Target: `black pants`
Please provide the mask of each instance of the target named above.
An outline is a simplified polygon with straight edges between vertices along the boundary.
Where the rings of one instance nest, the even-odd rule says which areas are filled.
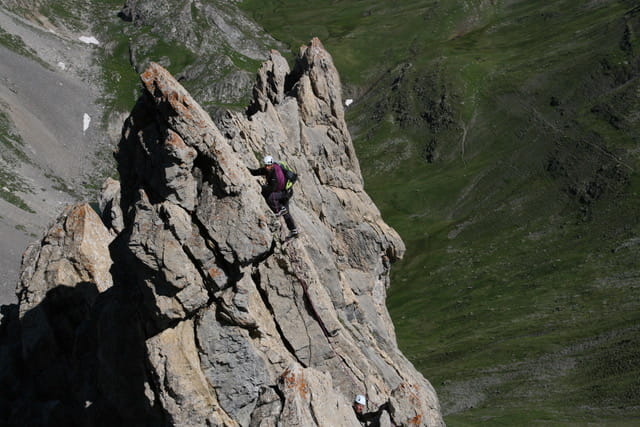
[[[283,217],[287,226],[290,231],[296,229],[295,223],[289,212],[289,202],[293,194],[292,189],[274,192],[270,192],[264,188],[263,189],[262,193],[266,200],[269,206],[274,213],[278,213],[282,207],[286,208],[286,212]]]

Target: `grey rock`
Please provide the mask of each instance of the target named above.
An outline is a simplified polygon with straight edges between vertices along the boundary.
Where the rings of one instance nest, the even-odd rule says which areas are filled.
[[[263,387],[260,393],[258,401],[252,415],[251,421],[249,425],[251,427],[275,427],[279,425],[276,421],[282,411],[282,403],[278,394],[273,387]]]
[[[171,424],[176,425],[205,425],[209,417],[225,418],[223,413],[216,411],[219,407],[215,394],[210,389],[203,371],[201,371],[192,320],[179,323],[175,328],[169,328],[151,338],[147,342],[150,363],[160,388],[158,395],[163,407],[168,408]],[[232,425],[232,421],[227,418],[228,423]]]
[[[101,213],[101,217],[105,225],[117,235],[119,233],[124,229],[124,220],[122,211],[120,205],[120,182],[108,177],[103,184],[101,192],[98,199],[98,205]]]
[[[168,202],[154,206],[142,191],[141,196],[135,206],[134,227],[130,234],[128,248],[135,260],[129,267],[136,275],[131,277],[144,288],[144,302],[150,312],[154,313],[154,321],[163,322],[184,318],[208,302],[208,294],[199,271],[172,232],[170,220],[161,216],[162,206]]]
[[[166,40],[176,40],[185,44],[199,54],[205,54],[213,45],[222,41],[227,44],[235,51],[254,59],[264,59],[264,47],[259,41],[270,40],[256,24],[245,17],[243,13],[233,3],[217,0],[206,2],[195,1],[176,6],[175,2],[167,0],[127,0],[120,13],[122,18],[135,24],[149,26],[165,35]],[[197,32],[193,24],[197,22],[201,28],[208,28],[209,31]]]
[[[283,424],[290,425],[345,426],[355,426],[359,424],[351,407],[348,400],[337,392],[332,385],[330,375],[309,368],[305,369],[297,365],[292,365],[283,372],[279,379],[278,386],[284,398],[284,403],[280,419],[285,420]]]
[[[219,397],[221,408],[241,425],[248,425],[253,411],[256,405],[261,387],[270,383],[269,372],[264,361],[254,347],[248,331],[238,327],[221,324],[216,318],[215,309],[210,308],[202,316],[197,326],[197,337],[202,346],[200,354],[202,370]]]
[[[56,286],[74,287],[82,283],[91,283],[100,292],[104,292],[113,285],[110,270],[112,263],[108,247],[113,238],[93,209],[87,204],[68,206],[54,223],[41,241],[30,246],[24,254],[22,271],[17,291],[19,298],[21,315],[40,304],[48,292]]]
[[[275,51],[259,72],[253,107],[248,114],[229,113],[218,116],[218,126],[181,85],[161,66],[153,63],[142,75],[144,92],[125,124],[118,150],[123,228],[109,245],[113,286],[94,299],[81,322],[88,346],[79,348],[99,355],[99,381],[89,375],[83,382],[87,390],[95,390],[92,407],[108,412],[110,422],[135,423],[140,413],[160,424],[177,425],[282,426],[286,425],[347,426],[358,424],[350,404],[355,394],[368,394],[373,405],[391,400],[397,411],[380,421],[385,425],[444,425],[434,389],[398,350],[385,302],[391,264],[402,256],[405,247],[396,232],[386,225],[363,187],[362,179],[342,110],[339,77],[329,54],[316,38],[305,48],[291,73]],[[289,209],[302,233],[297,239],[283,241],[287,228],[270,211],[260,192],[262,179],[248,173],[265,153],[273,155],[295,168],[299,177]],[[24,341],[41,350],[58,345],[45,309],[38,311],[55,276],[43,276],[42,281],[32,281],[21,295],[32,308],[34,339],[24,335]],[[64,256],[44,258],[48,245],[35,246],[25,255],[24,278],[68,261]],[[118,354],[119,347],[128,344],[129,363]],[[84,270],[93,271],[96,259],[86,257]],[[119,330],[107,328],[109,315]],[[104,202],[117,200],[104,192]],[[57,359],[66,360],[62,350]]]
[[[285,58],[281,56],[279,52],[272,50],[268,61],[264,62],[258,71],[256,81],[253,90],[253,102],[249,107],[249,114],[259,111],[264,112],[269,104],[275,105],[282,103],[285,95],[285,81],[286,77],[290,72],[289,66]]]

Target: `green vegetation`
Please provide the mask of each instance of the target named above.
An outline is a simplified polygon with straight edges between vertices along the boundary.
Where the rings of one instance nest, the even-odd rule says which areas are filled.
[[[8,114],[3,111],[0,111],[0,142],[2,149],[0,153],[0,157],[7,163],[14,164],[16,161],[29,162],[28,156],[23,152],[22,148],[24,144],[19,134],[14,130],[12,122]],[[0,104],[4,109],[6,107]]]
[[[5,30],[0,28],[0,44],[9,49],[19,54],[24,56],[29,57],[35,53],[27,47],[22,40],[22,39],[14,35],[7,33]]]
[[[55,1],[43,2],[40,6],[39,13],[48,18],[53,23],[58,26],[71,29],[77,32],[86,31],[88,27],[86,17],[90,12],[90,5],[86,2],[79,2],[72,0],[57,0]]]
[[[368,189],[389,223],[400,233],[408,247],[405,258],[394,267],[388,303],[403,351],[438,390],[448,425],[612,424],[631,425],[640,421],[640,314],[638,250],[640,246],[639,200],[640,70],[640,9],[631,1],[580,2],[575,0],[514,2],[458,1],[358,1],[246,0],[241,4],[265,29],[293,50],[317,35],[334,58],[349,97],[356,99],[347,114]]]
[[[24,200],[14,193],[17,191],[30,191],[29,187],[25,187],[25,183],[17,179],[4,168],[4,166],[0,165],[0,198],[27,212],[34,213],[36,212],[28,206]]]
[[[44,172],[45,177],[46,177],[50,180],[52,184],[52,188],[58,191],[64,192],[68,194],[77,199],[81,199],[81,196],[75,189],[71,187],[60,177],[50,172]]]
[[[27,46],[21,38],[12,34],[7,33],[4,29],[0,28],[0,45],[1,45],[25,57],[30,58],[38,62],[46,68],[50,68],[46,63],[37,56],[36,52]]]
[[[20,192],[27,192],[32,193],[33,191],[30,185],[13,172],[12,168],[20,162],[29,162],[28,158],[22,150],[23,142],[18,134],[14,131],[10,117],[4,112],[0,110],[0,198],[12,204],[25,211],[33,213],[35,212],[15,193]]]
[[[212,24],[194,3],[188,6],[191,18],[200,25],[191,27],[180,22],[180,14],[187,10],[168,9],[164,12],[159,9],[153,12],[143,20],[134,23],[125,21],[118,15],[124,4],[120,1],[108,0],[101,2],[91,2],[91,14],[98,18],[94,23],[96,33],[104,35],[105,40],[111,40],[105,47],[100,62],[103,73],[106,112],[107,116],[117,112],[130,111],[139,95],[139,90],[130,89],[139,87],[139,75],[151,61],[159,63],[180,79],[185,88],[203,105],[213,108],[221,106],[231,107],[247,105],[250,93],[249,91],[237,99],[214,101],[210,93],[213,86],[224,82],[225,77],[238,70],[245,70],[254,73],[260,63],[241,54],[219,39],[211,46],[204,29],[210,29]]]

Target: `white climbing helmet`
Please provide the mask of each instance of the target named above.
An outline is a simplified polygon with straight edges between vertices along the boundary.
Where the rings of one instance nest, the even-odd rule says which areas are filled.
[[[273,158],[272,156],[268,155],[266,155],[263,159],[263,164],[266,165],[270,165],[274,163]]]
[[[357,395],[354,400],[354,402],[358,404],[365,405],[366,407],[366,400],[365,396],[361,395]]]

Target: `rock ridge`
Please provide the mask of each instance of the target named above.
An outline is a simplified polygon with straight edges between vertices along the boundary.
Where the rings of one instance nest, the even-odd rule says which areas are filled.
[[[279,53],[272,50],[257,74],[253,100],[245,114],[228,112],[216,123],[163,67],[152,63],[142,74],[143,92],[124,125],[116,157],[121,181],[107,180],[99,201],[102,221],[88,205],[69,206],[42,240],[26,250],[18,290],[19,308],[4,310],[0,335],[1,384],[8,386],[0,401],[0,422],[32,424],[36,418],[54,426],[61,419],[81,425],[350,426],[359,424],[350,405],[354,394],[367,394],[371,410],[390,399],[395,411],[382,417],[382,425],[444,425],[434,389],[398,350],[392,322],[385,306],[391,264],[405,253],[401,238],[384,221],[366,192],[344,116],[339,76],[331,58],[317,38],[301,49],[293,71]],[[290,209],[302,233],[297,239],[285,240],[286,227],[269,210],[261,194],[260,179],[249,172],[265,153],[287,162],[299,175]]]

